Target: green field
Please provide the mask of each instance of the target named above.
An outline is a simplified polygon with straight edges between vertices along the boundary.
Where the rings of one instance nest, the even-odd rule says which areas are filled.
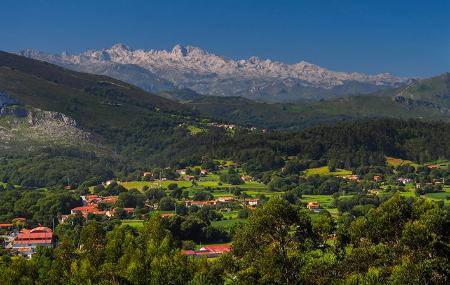
[[[322,166],[324,167],[312,168],[308,169],[304,172],[307,176],[316,175],[329,175],[336,176],[351,175],[352,173],[352,171],[343,169],[336,169],[336,171],[334,172],[330,172],[327,166]]]
[[[258,195],[264,195],[268,197],[279,196],[283,194],[285,192],[275,192],[269,191],[266,189],[262,189],[260,190],[248,190],[242,191],[245,193],[249,195],[254,197]]]
[[[410,165],[416,167],[417,167],[420,165],[409,160],[405,160],[398,158],[390,157],[386,156],[385,158],[388,165],[395,167],[397,167],[401,165]]]
[[[241,219],[237,218],[237,212],[232,212],[230,213],[225,213],[224,216],[226,219],[219,221],[213,221],[212,224],[213,225],[217,227],[230,228],[236,224],[239,223],[246,223],[248,219]],[[122,225],[122,226],[126,226],[127,225],[131,227],[139,229],[139,228],[143,227],[144,221],[145,220],[131,219],[123,219],[122,221],[121,219]]]
[[[432,161],[425,164],[426,166],[431,165],[438,165],[439,167],[439,168],[443,169],[447,169],[449,167],[450,163],[448,160],[435,160],[437,161]]]
[[[227,160],[215,159],[214,162],[218,163],[218,164],[223,166],[228,167],[234,164],[234,162],[230,160]]]
[[[144,220],[133,219],[133,220],[128,219],[124,219],[122,220],[121,221],[123,226],[127,225],[134,228],[139,228],[143,227]]]
[[[225,220],[217,221],[213,221],[211,224],[216,227],[230,228],[234,226],[235,224],[240,223],[246,223],[249,221],[246,219],[237,219],[238,218],[234,219]]]
[[[333,198],[332,195],[303,195],[301,200],[305,202],[311,202],[315,201],[320,203],[321,207],[327,209],[331,208],[331,203],[333,202]]]
[[[450,205],[450,187],[447,187],[442,190],[444,190],[443,192],[435,193],[428,193],[424,195],[420,196],[435,201],[445,201],[443,202],[447,205]]]
[[[162,181],[140,181],[120,182],[118,183],[128,189],[134,188],[140,190],[145,186],[147,186],[150,188],[167,188],[169,184],[177,184],[178,187],[191,188],[197,190],[202,190],[207,187],[214,188],[224,188],[224,189],[237,187],[244,190],[255,190],[253,191],[263,190],[267,189],[267,186],[261,183],[254,181],[250,181],[240,185],[234,185],[223,183],[219,181],[219,176],[215,174],[208,174],[208,175],[199,179],[196,183],[195,187],[191,181],[166,180]]]
[[[161,187],[166,189],[168,185],[174,183],[178,185],[178,187],[190,187],[192,186],[192,182],[188,181],[165,180],[163,181],[137,181],[123,182],[119,182],[119,184],[123,186],[127,189],[132,189],[134,188],[140,190],[145,186],[147,186],[150,188],[157,188]]]
[[[205,131],[206,130],[193,125],[189,125],[185,128],[187,128],[191,135],[195,135],[197,134]]]

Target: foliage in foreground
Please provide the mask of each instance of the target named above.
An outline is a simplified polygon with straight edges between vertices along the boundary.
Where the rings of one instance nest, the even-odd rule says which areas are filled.
[[[100,223],[93,221],[84,226],[80,225],[62,235],[57,249],[43,249],[29,261],[22,258],[11,258],[4,256],[0,265],[0,280],[5,284],[222,284],[226,282],[236,284],[447,284],[450,280],[450,210],[430,201],[396,195],[358,219],[346,214],[337,220],[325,213],[312,220],[308,213],[280,198],[274,198],[253,213],[248,223],[236,231],[233,242],[233,251],[216,260],[195,259],[182,255],[177,247],[177,242],[159,217],[152,218],[139,232],[129,227],[116,227],[109,231]]]

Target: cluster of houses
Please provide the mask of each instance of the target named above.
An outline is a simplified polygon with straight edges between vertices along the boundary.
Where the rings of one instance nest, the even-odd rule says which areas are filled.
[[[415,182],[414,181],[413,179],[409,178],[398,178],[397,181],[405,185],[411,183]]]
[[[81,197],[83,205],[82,206],[73,208],[70,215],[65,215],[61,216],[60,221],[62,224],[68,218],[72,215],[80,214],[86,218],[91,214],[102,216],[113,217],[116,213],[116,207],[111,210],[104,210],[100,209],[100,203],[106,204],[111,206],[115,204],[118,200],[118,196],[107,196],[103,197],[95,195],[86,195]],[[131,214],[134,212],[134,208],[122,208],[127,214]]]
[[[233,130],[238,128],[238,126],[234,124],[226,124],[222,123],[212,122],[213,123],[209,123],[208,126],[212,126],[215,127],[229,130]]]
[[[349,180],[358,182],[360,179],[358,175],[344,175],[339,177],[341,177],[341,178]]]
[[[5,242],[4,247],[16,253],[30,258],[36,252],[38,247],[55,247],[55,237],[51,228],[39,226],[31,229],[24,228],[19,231],[14,232],[9,235],[1,236]],[[222,245],[214,245],[204,246],[197,250],[183,250],[182,253],[189,256],[196,257],[206,257],[208,258],[217,257],[224,253],[231,251],[231,244],[224,244]],[[160,214],[164,217],[171,217],[176,214],[168,213],[170,214]],[[13,227],[13,224],[0,224],[3,227]]]
[[[404,185],[413,183],[415,182],[414,179],[401,177],[397,179],[398,182]],[[360,179],[358,175],[344,175],[339,177],[349,180],[358,182]],[[383,177],[379,175],[375,175],[371,178],[375,182],[381,182],[383,181]],[[435,185],[438,184],[442,184],[444,183],[443,179],[433,179],[431,183],[427,183],[430,184],[431,186],[431,184]],[[421,186],[418,184],[416,185],[419,185],[418,188]]]
[[[423,186],[432,185],[443,185],[444,183],[444,179],[434,179],[430,182],[426,183],[416,183],[416,189],[419,189],[423,187]]]
[[[233,197],[227,196],[222,196],[224,197],[219,197],[213,200],[205,201],[195,201],[189,200],[185,201],[185,206],[188,207],[195,206],[200,208],[204,206],[208,206],[225,205],[234,202],[240,202],[245,206],[249,207],[250,208],[258,206],[258,205],[260,201],[258,198],[245,199],[241,201]]]
[[[222,123],[213,122],[208,124],[208,126],[210,126],[220,128],[227,130],[234,130],[238,128],[245,129],[252,131],[256,131],[259,129],[255,127],[244,127],[233,124],[228,124]],[[261,131],[265,133],[268,130],[264,129],[261,129]]]
[[[183,180],[187,181],[191,181],[195,180],[195,176],[191,175],[188,174],[188,170],[186,169],[177,169],[176,172],[182,179]],[[205,169],[200,169],[200,175],[203,176],[207,175],[208,173],[209,172]]]

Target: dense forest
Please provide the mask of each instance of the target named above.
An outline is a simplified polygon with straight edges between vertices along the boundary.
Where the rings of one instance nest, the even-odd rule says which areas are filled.
[[[27,186],[63,185],[69,179],[75,184],[93,180],[93,185],[105,179],[115,177],[126,178],[146,169],[157,167],[176,167],[216,158],[231,159],[243,165],[247,171],[253,175],[260,175],[264,172],[284,167],[288,159],[311,160],[323,165],[332,160],[338,167],[353,169],[363,166],[385,166],[385,156],[392,156],[419,162],[450,158],[450,124],[442,122],[425,122],[414,120],[407,121],[383,119],[377,120],[339,123],[333,126],[319,126],[299,132],[289,132],[275,131],[267,132],[239,129],[232,133],[219,128],[212,127],[195,135],[187,135],[185,130],[160,132],[157,139],[148,132],[147,123],[141,125],[135,134],[119,131],[111,134],[117,147],[117,156],[98,156],[95,152],[81,151],[75,148],[47,147],[37,151],[24,154],[18,153],[3,156],[0,162],[0,179],[4,182]]]

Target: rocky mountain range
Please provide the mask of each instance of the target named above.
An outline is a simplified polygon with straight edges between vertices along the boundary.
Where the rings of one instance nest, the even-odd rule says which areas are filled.
[[[289,64],[253,57],[243,60],[232,60],[208,52],[196,47],[176,45],[171,51],[161,50],[134,50],[123,44],[117,44],[109,48],[98,50],[91,50],[78,54],[70,54],[66,52],[59,54],[50,54],[33,50],[26,50],[19,52],[20,55],[53,63],[73,70],[110,76],[138,86],[148,91],[156,92],[177,89],[187,88],[204,95],[223,96],[241,96],[253,99],[269,101],[294,101],[302,99],[318,99],[334,97],[338,95],[365,94],[383,89],[402,86],[409,82],[409,79],[397,77],[387,73],[372,75],[357,73],[336,72],[304,61],[294,64]]]

